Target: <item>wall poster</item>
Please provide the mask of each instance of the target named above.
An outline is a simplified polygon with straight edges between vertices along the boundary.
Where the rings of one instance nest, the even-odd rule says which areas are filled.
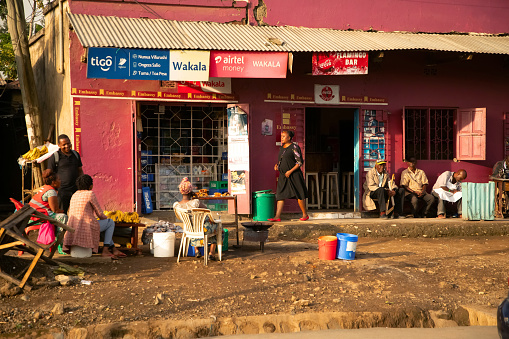
[[[273,121],[270,119],[265,119],[262,123],[261,127],[261,131],[262,135],[267,135],[269,136],[273,134]]]
[[[249,177],[250,166],[249,157],[250,153],[249,148],[249,134],[248,118],[249,106],[246,104],[229,104],[227,107],[228,146],[229,191],[237,197],[238,213],[243,214],[251,214],[251,199]],[[233,202],[229,201],[229,212],[232,213]]]
[[[246,194],[246,172],[242,170],[237,170],[239,171],[231,171],[231,194],[234,195],[242,194]]]

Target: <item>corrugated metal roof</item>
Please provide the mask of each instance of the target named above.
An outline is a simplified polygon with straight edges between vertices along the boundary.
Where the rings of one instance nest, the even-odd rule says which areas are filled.
[[[475,53],[509,54],[509,37],[503,36],[445,34],[368,32],[284,26],[256,26],[207,22],[189,22],[155,19],[96,16],[67,13],[82,45],[86,47],[107,47],[153,49],[169,49],[267,51],[304,52],[361,51],[378,51],[415,49]]]

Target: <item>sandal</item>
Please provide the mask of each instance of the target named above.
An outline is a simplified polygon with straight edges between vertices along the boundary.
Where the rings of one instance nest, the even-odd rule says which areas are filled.
[[[216,261],[216,259],[215,255],[211,254],[209,254],[209,258],[207,259],[214,261]]]
[[[124,253],[118,250],[116,250],[112,253],[119,258],[124,258],[128,256]]]
[[[198,251],[200,250],[196,250],[195,253],[195,258],[201,258],[202,256],[200,252]]]
[[[105,254],[106,253],[102,253],[101,256],[104,257],[109,257],[113,260],[118,260],[119,258],[115,255],[111,253]]]

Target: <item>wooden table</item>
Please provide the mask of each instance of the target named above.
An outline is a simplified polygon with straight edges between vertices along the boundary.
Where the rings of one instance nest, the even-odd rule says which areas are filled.
[[[490,180],[495,182],[496,186],[495,195],[495,200],[496,204],[495,211],[495,217],[500,218],[504,218],[502,202],[503,196],[507,190],[508,192],[509,190],[509,179],[504,179],[491,176],[489,178]]]
[[[239,236],[238,219],[237,200],[237,196],[208,196],[206,197],[198,197],[199,200],[233,200],[234,202],[234,208],[235,218],[234,222],[226,222],[222,221],[222,223],[223,227],[228,226],[235,226],[236,230],[237,246],[239,246]]]
[[[145,224],[139,223],[125,223],[115,222],[115,227],[122,228],[126,228],[131,227],[131,239],[130,244],[131,242],[132,247],[136,252],[137,254],[141,253],[141,249],[139,248],[138,247],[138,228],[141,227],[145,227]]]

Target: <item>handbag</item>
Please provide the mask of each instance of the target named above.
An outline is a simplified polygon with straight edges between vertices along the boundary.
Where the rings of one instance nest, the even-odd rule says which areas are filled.
[[[46,245],[53,243],[55,240],[55,234],[54,225],[53,225],[47,221],[41,225],[37,239],[37,242]]]

